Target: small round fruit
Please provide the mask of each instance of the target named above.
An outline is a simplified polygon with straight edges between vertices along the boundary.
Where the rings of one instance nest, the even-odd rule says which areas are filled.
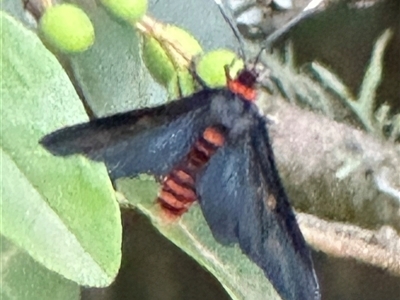
[[[48,8],[40,20],[40,29],[46,39],[55,47],[64,52],[81,52],[88,49],[93,44],[95,35],[93,26],[90,20],[83,10],[71,4],[62,4],[54,6]]]
[[[192,75],[189,71],[189,70],[185,68],[178,71],[178,84],[180,93],[179,96],[187,96],[192,95],[195,91],[196,86],[195,85],[196,83]]]
[[[157,26],[155,30],[144,35],[142,57],[147,68],[154,79],[168,89],[170,96],[175,97],[181,94],[186,95],[194,91],[194,84],[193,79],[188,70],[192,58],[202,52],[201,46],[193,36],[181,28],[171,25],[166,25],[162,24],[162,26]]]
[[[102,4],[110,11],[115,15],[120,18],[127,21],[134,22],[138,21],[142,16],[146,13],[148,5],[148,0],[101,0]]]
[[[201,46],[194,36],[185,30],[177,26],[171,25],[166,25],[163,30],[162,39],[166,42],[165,47],[169,46],[168,44],[174,45],[174,47],[169,47],[175,60],[180,67],[188,67],[190,63],[190,59],[202,53],[202,48]],[[189,57],[189,61],[187,60]]]
[[[233,52],[229,50],[223,49],[219,49],[210,52],[204,55],[196,65],[196,70],[197,74],[201,77],[208,86],[213,88],[226,86],[226,82],[227,80],[225,72],[225,66],[227,66],[231,77],[235,77],[239,70],[243,69],[244,65],[243,61]]]
[[[145,64],[150,73],[155,80],[163,86],[167,86],[172,79],[178,75],[173,64],[168,56],[165,51],[157,40],[153,38],[148,36],[144,36],[143,43],[143,49],[142,56]]]

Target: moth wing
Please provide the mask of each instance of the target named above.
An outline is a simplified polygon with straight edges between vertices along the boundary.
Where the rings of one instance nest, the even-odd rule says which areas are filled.
[[[190,97],[181,99],[158,107],[136,110],[90,121],[90,122],[61,129],[46,136],[39,142],[55,155],[65,156],[75,154],[82,154],[91,159],[105,162],[112,178],[129,177],[144,173],[148,173],[156,175],[165,175],[188,153],[192,145],[206,126],[210,100],[213,96],[212,91],[202,91]]]
[[[309,252],[298,226],[280,181],[273,161],[272,152],[268,142],[268,136],[257,127],[249,131],[246,139],[240,145],[227,141],[226,145],[217,151],[203,171],[197,178],[196,187],[199,198],[199,202],[205,218],[216,240],[223,244],[238,243],[243,252],[262,269],[283,299],[319,299],[318,285],[315,276]],[[259,139],[263,139],[261,145],[257,146]]]
[[[271,269],[270,273],[274,274],[275,270],[279,270],[284,278],[280,289],[288,292],[288,299],[309,299],[316,300],[321,299],[318,280],[316,276],[310,251],[301,232],[278,173],[269,139],[266,125],[264,119],[258,119],[257,129],[252,130],[252,146],[262,179],[262,185],[268,188],[263,189],[264,194],[263,198],[266,203],[267,213],[267,219],[269,219],[268,231],[268,235],[272,240],[268,248],[273,248],[274,255],[280,256],[280,270],[275,267]],[[273,245],[278,242],[282,248],[282,252]]]

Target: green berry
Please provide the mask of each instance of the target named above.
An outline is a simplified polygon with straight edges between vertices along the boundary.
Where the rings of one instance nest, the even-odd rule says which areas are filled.
[[[184,30],[178,27],[170,25],[164,25],[159,27],[154,31],[144,35],[142,56],[145,64],[150,73],[155,80],[167,88],[169,95],[174,98],[182,94],[187,95],[194,92],[194,81],[188,70],[192,57],[201,53],[202,51],[201,47],[197,40],[190,34]]]
[[[195,82],[191,74],[187,68],[179,70],[178,73],[178,82],[180,94],[177,96],[188,96],[194,93],[195,91]]]
[[[86,50],[93,44],[95,35],[93,26],[90,20],[83,10],[71,4],[62,4],[54,6],[48,8],[40,20],[40,29],[46,39],[55,47],[64,52],[80,52]]]
[[[221,87],[225,86],[227,81],[225,71],[225,66],[227,66],[231,77],[235,77],[239,70],[243,69],[244,65],[243,61],[237,57],[235,53],[229,50],[223,49],[217,49],[219,50],[212,51],[204,55],[196,65],[196,71],[198,75],[202,78],[209,87]]]
[[[102,4],[110,11],[118,17],[124,20],[132,22],[136,22],[146,13],[148,5],[148,0],[101,0]]]
[[[173,55],[178,61],[180,66],[185,66],[187,67],[190,62],[185,59],[193,57],[202,53],[202,49],[198,41],[190,33],[183,29],[179,27],[171,25],[166,25],[164,28],[163,37],[162,35],[163,40],[167,41],[166,46],[169,47],[168,43],[176,45],[174,49],[179,51]],[[182,60],[177,58],[182,56]],[[183,59],[183,55],[187,58],[184,58]],[[172,49],[171,47],[168,48]]]
[[[152,37],[144,36],[143,43],[143,48],[142,57],[145,64],[150,73],[155,80],[163,86],[167,86],[172,79],[177,76],[174,66],[167,54],[158,41]]]

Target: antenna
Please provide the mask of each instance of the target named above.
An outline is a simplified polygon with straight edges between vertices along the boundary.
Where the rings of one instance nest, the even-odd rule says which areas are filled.
[[[240,47],[239,51],[240,56],[242,57],[244,61],[248,61],[246,59],[244,48],[244,43],[243,38],[239,31],[233,18],[232,15],[231,9],[229,9],[229,16],[227,13],[228,10],[224,0],[214,0],[214,1],[218,6],[219,9],[227,24],[229,25],[233,32],[238,42]]]

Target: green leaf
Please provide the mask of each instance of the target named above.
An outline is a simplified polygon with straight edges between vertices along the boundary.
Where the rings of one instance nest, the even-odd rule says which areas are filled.
[[[248,259],[241,251],[237,245],[233,247],[229,247],[221,245],[215,241],[197,203],[191,207],[188,213],[184,214],[179,221],[169,223],[161,216],[159,207],[155,201],[159,187],[149,176],[143,175],[136,179],[121,179],[116,182],[117,189],[122,192],[129,202],[149,217],[156,228],[165,236],[191,256],[214,275],[221,283],[233,299],[281,299],[267,279],[261,269]]]
[[[29,300],[33,299],[48,300],[80,300],[80,289],[77,284],[64,278],[56,273],[50,271],[34,260],[31,257],[1,236],[1,250],[0,254],[2,269],[0,280],[2,284],[1,286],[0,297],[3,300],[13,299],[14,300]]]
[[[81,157],[62,158],[54,157],[39,145],[38,141],[45,135],[64,126],[86,121],[87,117],[81,103],[64,71],[52,54],[47,51],[35,34],[29,31],[7,14],[0,12],[2,27],[2,49],[1,56],[3,77],[2,88],[1,126],[2,190],[1,206],[2,218],[0,232],[17,246],[25,251],[44,266],[82,285],[103,286],[110,284],[116,275],[120,264],[121,229],[119,209],[104,165],[91,162]]]

